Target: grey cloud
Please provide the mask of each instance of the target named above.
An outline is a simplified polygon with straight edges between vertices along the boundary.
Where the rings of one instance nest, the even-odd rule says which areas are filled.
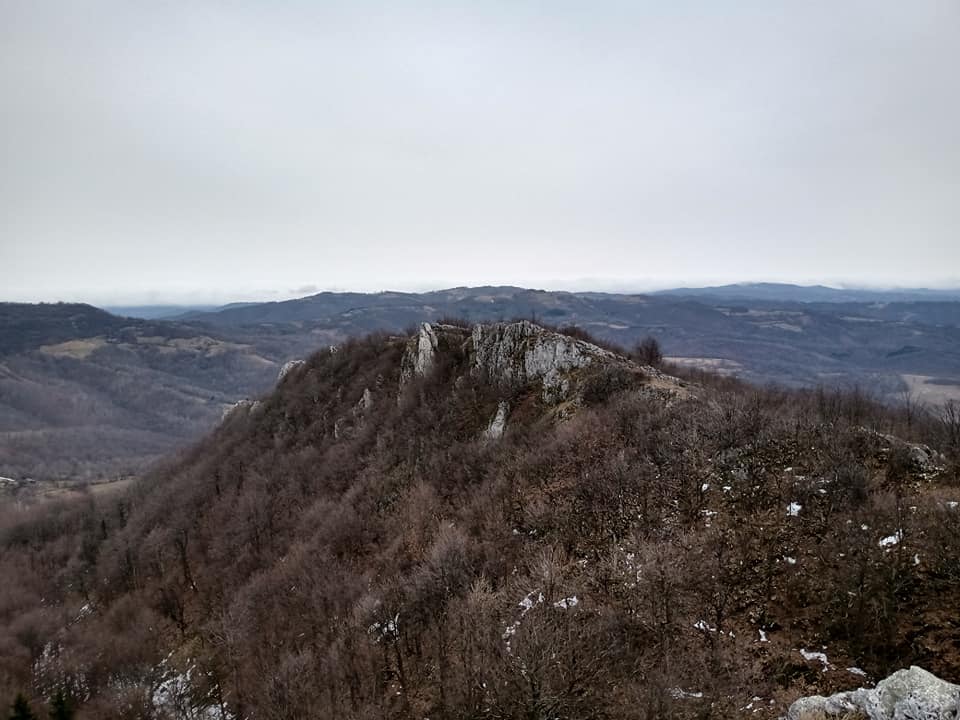
[[[240,299],[273,288],[418,288],[484,282],[571,286],[590,276],[610,285],[758,279],[910,284],[958,283],[960,208],[960,87],[953,78],[960,63],[960,6],[951,0],[825,3],[414,3],[16,2],[0,3],[0,255],[7,299],[122,297],[154,293]]]

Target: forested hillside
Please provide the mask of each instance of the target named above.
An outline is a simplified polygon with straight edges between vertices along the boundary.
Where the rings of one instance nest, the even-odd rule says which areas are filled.
[[[141,472],[150,462],[201,437],[215,425],[225,408],[249,394],[263,392],[272,384],[282,363],[301,351],[297,341],[261,330],[253,337],[240,332],[227,333],[190,324],[117,317],[84,304],[20,304],[0,303],[0,475],[16,479],[59,480],[72,482],[108,479]]]
[[[946,678],[960,678],[960,628],[955,599],[960,588],[960,418],[889,411],[858,395],[757,389],[704,373],[679,380],[610,350],[525,323],[482,327],[425,326],[410,338],[374,335],[319,352],[287,374],[274,392],[233,412],[213,434],[123,494],[23,511],[0,509],[0,704],[22,691],[37,709],[63,690],[83,718],[683,718],[776,717],[798,695],[853,687],[914,662]]]

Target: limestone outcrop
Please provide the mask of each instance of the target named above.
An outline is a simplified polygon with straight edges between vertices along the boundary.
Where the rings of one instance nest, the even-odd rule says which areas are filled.
[[[284,379],[291,371],[305,363],[305,361],[301,359],[296,359],[287,362],[282,366],[278,374],[277,381],[278,383]]]
[[[957,720],[960,716],[960,686],[947,682],[915,665],[908,669],[898,671],[879,683],[872,689],[861,689],[835,694],[829,697],[813,696],[802,698],[792,703],[784,720],[826,720],[833,718],[880,720]]]
[[[933,478],[943,470],[945,465],[945,459],[942,454],[922,443],[915,443],[906,441],[893,435],[882,433],[862,426],[860,433],[864,440],[879,456],[886,456],[895,451],[904,452],[909,460],[909,468],[915,475],[927,479]]]
[[[254,413],[260,410],[263,405],[260,400],[243,399],[231,405],[226,406],[223,410],[221,418],[221,422],[225,421],[229,418],[240,415],[244,413]]]
[[[548,330],[528,321],[474,326],[472,333],[473,366],[475,371],[487,373],[491,378],[508,383],[524,383],[539,379],[543,386],[543,399],[547,402],[557,402],[569,394],[571,387],[570,372],[587,366],[601,359],[618,362],[619,356],[590,343]]]
[[[401,387],[415,377],[421,377],[425,375],[432,369],[438,345],[437,334],[430,323],[422,323],[416,335],[409,340],[401,363],[400,383]]]
[[[367,411],[373,406],[373,396],[369,388],[365,388],[361,397],[356,406],[355,411],[357,414],[361,414]]]
[[[652,368],[639,366],[630,359],[586,341],[542,327],[528,320],[508,323],[481,324],[469,329],[454,325],[422,323],[416,334],[408,340],[401,363],[400,390],[414,378],[428,375],[435,367],[438,353],[455,349],[465,359],[471,373],[497,384],[515,387],[539,382],[541,399],[550,406],[583,399],[584,387],[595,380],[597,375],[608,374],[611,387],[625,377],[642,383],[642,391],[664,396],[682,396],[686,393],[681,382]],[[506,409],[492,419],[490,433],[502,432],[501,424],[506,422]]]
[[[498,402],[498,408],[490,423],[483,433],[483,438],[487,440],[496,440],[503,436],[506,428],[506,424],[509,411],[509,404],[505,401]]]
[[[401,389],[414,378],[428,375],[434,367],[438,352],[444,347],[461,346],[469,337],[469,330],[455,325],[441,324],[421,323],[416,334],[408,340],[401,362],[400,381]]]

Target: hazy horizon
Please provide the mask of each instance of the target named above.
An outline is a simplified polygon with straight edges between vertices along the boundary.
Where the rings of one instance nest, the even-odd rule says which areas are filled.
[[[465,285],[506,284],[549,289],[641,290],[759,281],[910,287],[960,287],[960,86],[953,77],[960,64],[960,4],[939,0],[792,4],[632,3],[434,3],[236,3],[229,6],[181,0],[148,7],[109,0],[80,4],[13,1],[0,3],[0,263],[5,272],[2,300],[82,300],[98,304],[197,303],[284,299],[304,289],[418,290]]]
[[[890,284],[875,284],[869,285],[831,281],[790,282],[765,280],[700,282],[685,283],[627,282],[582,279],[566,282],[559,281],[537,286],[511,282],[485,282],[469,285],[450,283],[356,288],[308,286],[283,290],[273,289],[260,289],[243,292],[212,292],[199,290],[176,293],[147,291],[126,295],[117,295],[109,293],[70,293],[23,299],[0,296],[0,302],[54,303],[59,302],[85,303],[101,307],[221,306],[236,303],[276,302],[302,298],[325,292],[340,293],[424,293],[463,287],[515,287],[532,290],[584,293],[591,292],[618,294],[639,294],[686,288],[694,289],[730,285],[781,284],[802,287],[824,286],[833,289],[855,291],[922,291],[927,290],[960,293],[960,284],[936,286],[932,285],[903,286]]]

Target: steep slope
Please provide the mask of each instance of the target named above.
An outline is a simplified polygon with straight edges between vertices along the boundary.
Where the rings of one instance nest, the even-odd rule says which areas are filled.
[[[801,694],[847,689],[915,662],[949,680],[960,674],[955,596],[960,586],[960,542],[956,461],[888,433],[906,427],[859,397],[758,391],[727,383],[689,385],[590,343],[524,322],[489,326],[423,325],[410,337],[373,336],[322,351],[288,370],[274,392],[231,413],[211,437],[119,498],[96,498],[39,514],[3,517],[0,562],[0,701],[24,690],[38,702],[64,687],[79,700],[83,718],[481,718],[774,718]],[[946,444],[945,428],[912,426]]]

